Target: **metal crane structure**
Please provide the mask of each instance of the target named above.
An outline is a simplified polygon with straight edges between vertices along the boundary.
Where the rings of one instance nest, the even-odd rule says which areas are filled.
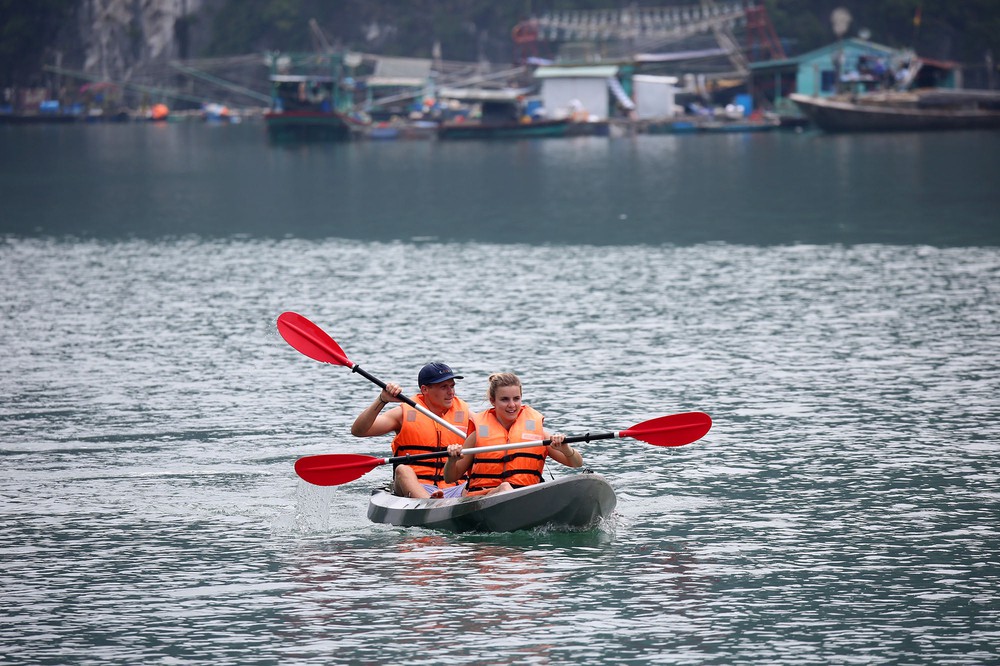
[[[539,42],[562,45],[560,55],[562,60],[629,60],[640,54],[676,49],[680,43],[712,34],[716,48],[686,49],[691,58],[723,55],[728,59],[733,71],[726,73],[744,76],[748,73],[748,53],[766,53],[769,58],[784,58],[784,53],[764,8],[749,2],[701,0],[697,4],[651,7],[630,6],[620,9],[554,11],[518,24],[512,33],[516,55],[522,62],[539,54]],[[572,49],[577,44],[601,44],[600,56],[583,49]],[[734,32],[737,28],[746,30],[747,48],[741,48]]]

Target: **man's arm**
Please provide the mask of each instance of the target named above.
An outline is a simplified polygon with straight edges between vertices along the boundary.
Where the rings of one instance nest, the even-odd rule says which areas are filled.
[[[402,407],[393,408],[383,414],[382,411],[389,402],[402,402],[396,397],[400,394],[401,388],[398,384],[386,384],[386,389],[382,390],[374,401],[359,414],[351,428],[352,435],[359,437],[368,437],[384,435],[390,432],[400,432],[402,425]]]

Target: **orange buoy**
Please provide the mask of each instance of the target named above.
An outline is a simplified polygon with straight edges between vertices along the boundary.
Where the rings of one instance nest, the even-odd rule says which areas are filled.
[[[150,117],[151,120],[165,120],[169,114],[169,109],[165,104],[159,103],[151,106]]]

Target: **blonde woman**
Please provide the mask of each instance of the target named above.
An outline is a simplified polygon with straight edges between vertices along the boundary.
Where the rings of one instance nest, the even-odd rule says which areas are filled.
[[[444,478],[447,483],[457,480],[468,474],[468,479],[462,495],[479,495],[508,490],[541,482],[546,456],[570,467],[581,467],[583,463],[582,454],[564,442],[565,436],[559,433],[547,435],[543,428],[544,416],[531,407],[522,403],[522,391],[520,379],[514,373],[495,373],[489,377],[488,400],[493,407],[473,416],[475,428],[463,444],[448,445],[449,457],[444,468]],[[462,449],[528,441],[541,441],[547,438],[551,440],[551,445],[497,451],[462,456]]]

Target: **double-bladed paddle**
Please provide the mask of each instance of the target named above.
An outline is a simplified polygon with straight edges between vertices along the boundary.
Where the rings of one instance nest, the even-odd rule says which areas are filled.
[[[444,451],[385,458],[381,458],[357,454],[325,454],[304,457],[295,462],[296,473],[304,480],[315,485],[326,486],[339,485],[355,480],[377,467],[386,464],[406,464],[419,460],[444,457],[448,454]],[[712,423],[710,415],[700,412],[689,412],[679,414],[663,416],[637,424],[623,431],[565,437],[565,443],[589,442],[594,440],[618,438],[634,438],[657,446],[672,447],[684,445],[698,440],[708,432]],[[529,441],[463,449],[462,456],[508,449],[525,448],[551,444],[551,439],[539,441]]]
[[[301,353],[319,362],[345,366],[382,388],[386,389],[386,384],[351,361],[338,343],[317,325],[304,316],[294,312],[284,312],[278,317],[277,324],[278,331],[285,341]],[[395,397],[464,439],[467,433],[414,401],[407,396],[401,394]]]

